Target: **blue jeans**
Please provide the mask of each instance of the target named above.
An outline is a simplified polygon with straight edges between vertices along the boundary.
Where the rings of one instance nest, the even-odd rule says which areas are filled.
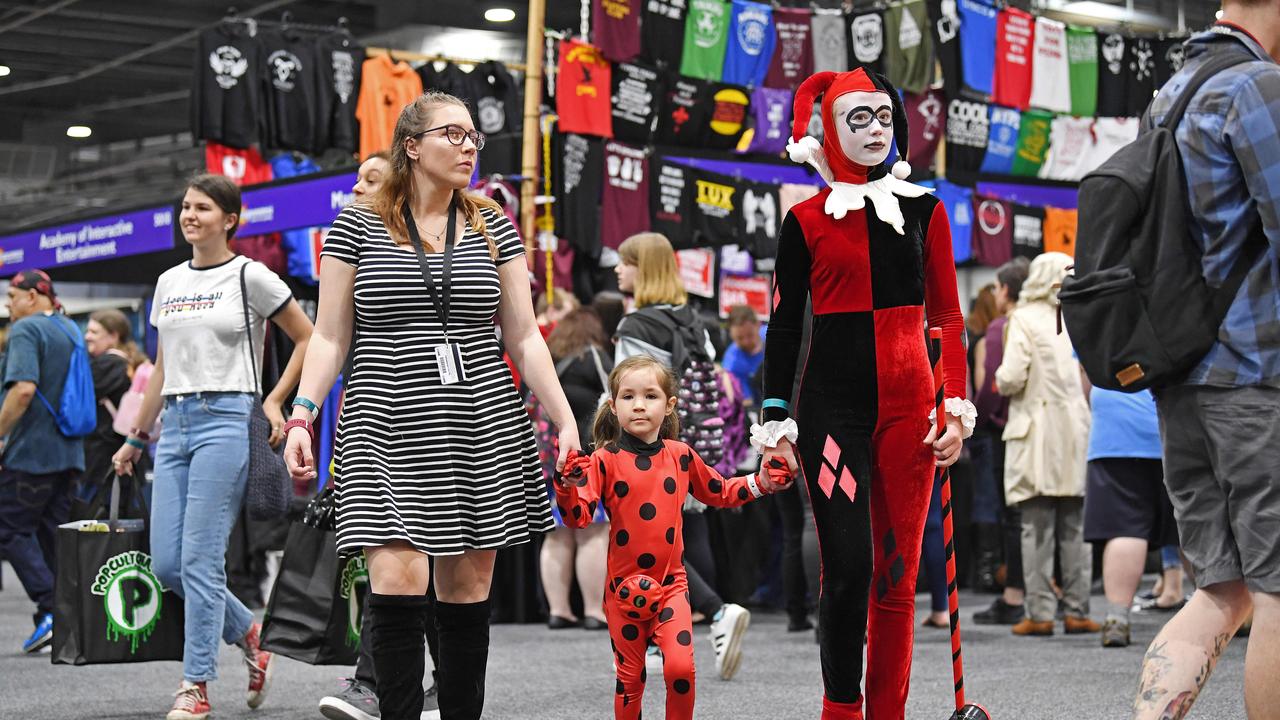
[[[223,392],[165,397],[162,432],[155,461],[151,521],[151,543],[154,573],[163,584],[183,597],[185,605],[184,677],[192,683],[217,679],[218,635],[229,644],[242,640],[253,624],[253,615],[226,587],[225,556],[229,535],[240,509],[245,491],[248,463],[248,419],[255,397],[250,393]]]
[[[82,473],[76,470],[37,475],[15,470],[0,470],[0,557],[9,561],[28,595],[38,608],[33,620],[38,624],[45,614],[52,614],[54,603],[55,547],[56,527],[66,520],[69,508],[71,483]]]
[[[999,525],[1003,490],[1003,477],[997,475],[997,469],[1002,467],[1002,463],[997,463],[995,456],[996,449],[1003,450],[997,442],[999,430],[983,430],[976,431],[965,443],[965,447],[969,450],[974,469],[973,500],[971,516],[973,522],[994,525]]]
[[[936,612],[944,612],[948,610],[948,584],[946,572],[946,558],[942,516],[941,485],[941,475],[935,472],[930,502],[922,539],[922,559],[925,569],[931,600],[931,611]]]

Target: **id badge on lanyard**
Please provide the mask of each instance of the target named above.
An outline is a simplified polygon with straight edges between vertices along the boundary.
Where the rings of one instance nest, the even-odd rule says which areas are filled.
[[[451,277],[451,268],[456,232],[456,209],[451,201],[448,217],[441,277],[441,287],[438,295],[414,218],[406,202],[402,209],[408,235],[417,255],[426,290],[442,329],[445,342],[430,346],[437,364],[441,384],[450,385],[466,380],[466,374],[460,345],[449,340],[448,330],[450,309]]]

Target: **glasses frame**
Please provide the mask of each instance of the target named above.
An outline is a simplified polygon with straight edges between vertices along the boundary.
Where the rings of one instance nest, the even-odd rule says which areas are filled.
[[[461,126],[455,123],[450,123],[421,131],[411,136],[415,139],[427,134],[440,130],[447,130],[443,136],[452,145],[461,147],[467,139],[470,139],[478,151],[483,149],[486,141],[486,135],[476,130],[468,131]],[[451,128],[456,128],[463,133],[462,141],[454,142],[447,131]]]

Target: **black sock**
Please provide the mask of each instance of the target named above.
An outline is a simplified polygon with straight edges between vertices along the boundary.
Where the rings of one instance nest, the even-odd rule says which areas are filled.
[[[372,612],[373,635],[372,640],[373,661],[377,678],[377,693],[382,720],[419,720],[422,711],[424,696],[422,683],[425,670],[425,642],[424,609],[427,599],[425,595],[383,595],[369,592],[367,612]]]
[[[489,624],[490,604],[488,600],[475,603],[448,603],[437,600],[435,606],[440,662],[438,673],[441,720],[478,720],[482,713],[489,641]]]

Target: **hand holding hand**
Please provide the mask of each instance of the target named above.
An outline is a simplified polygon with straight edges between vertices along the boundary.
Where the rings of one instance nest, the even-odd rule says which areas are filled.
[[[557,480],[564,488],[573,485],[579,487],[585,486],[587,482],[587,472],[591,462],[590,456],[582,454],[575,449],[568,452],[562,470],[555,475]]]
[[[789,473],[793,476],[797,473],[799,466],[793,445],[786,437],[780,437],[775,446],[765,449],[762,460],[763,467],[771,467],[771,460],[777,458],[786,464]]]
[[[765,460],[758,475],[758,481],[763,492],[770,493],[778,492],[788,487],[795,477],[781,456],[773,456]]]
[[[581,453],[582,447],[578,433],[576,424],[569,424],[559,430],[558,443],[558,454],[556,466],[557,472],[563,472],[568,458],[571,453]]]

